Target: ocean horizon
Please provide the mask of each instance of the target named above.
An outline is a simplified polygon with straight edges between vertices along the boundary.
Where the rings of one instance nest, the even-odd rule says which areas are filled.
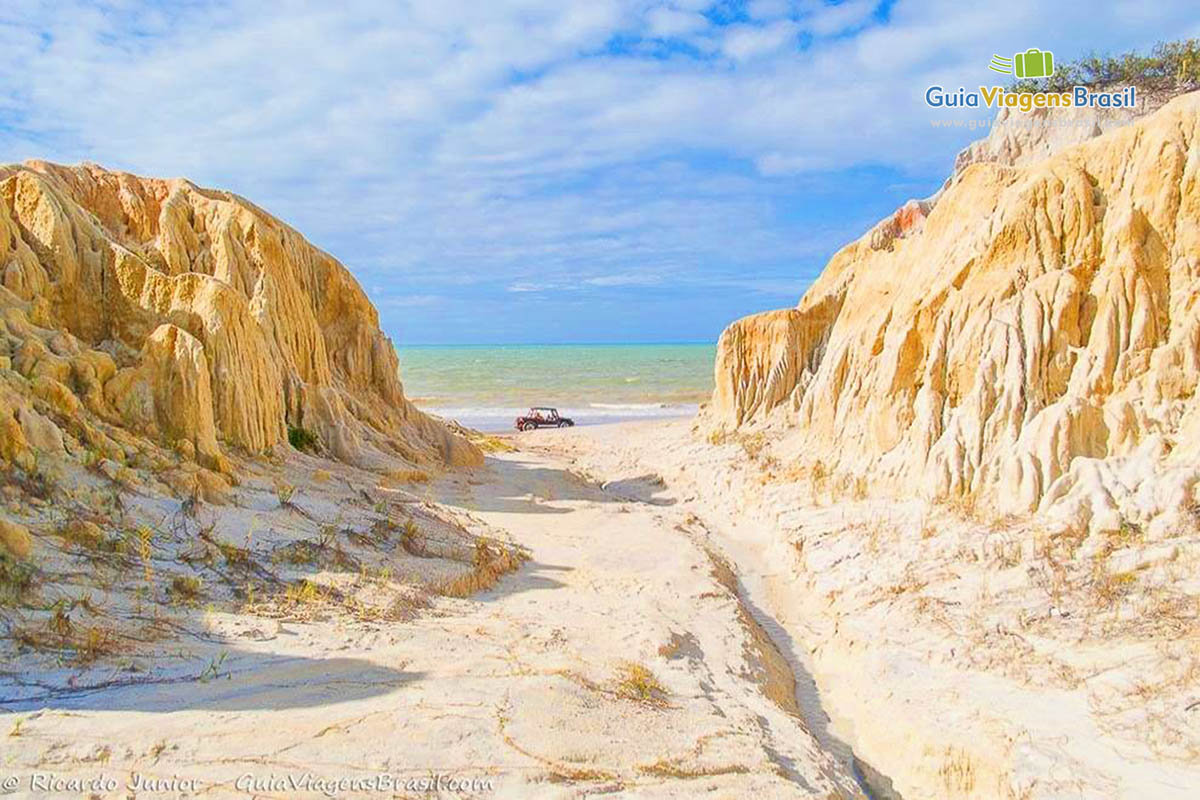
[[[406,395],[423,410],[483,431],[511,430],[515,417],[532,406],[553,406],[580,425],[693,415],[712,392],[715,343],[575,343],[548,344],[409,345],[397,348]]]

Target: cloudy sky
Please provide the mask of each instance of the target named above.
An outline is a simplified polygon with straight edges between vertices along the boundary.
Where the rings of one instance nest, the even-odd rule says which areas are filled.
[[[320,2],[5,2],[0,11],[0,159],[88,160],[142,174],[176,176],[241,193],[284,219],[350,267],[379,307],[387,331],[403,343],[714,340],[724,325],[745,313],[793,304],[832,252],[906,199],[933,192],[947,173],[957,150],[975,136],[964,129],[933,130],[922,93],[932,82],[955,88],[995,82],[987,59],[1035,46],[1052,50],[1060,62],[1088,52],[1150,47],[1156,40],[1200,35],[1200,22],[1191,3],[1163,0],[1108,3],[1013,0],[1004,3],[753,0],[400,0]]]

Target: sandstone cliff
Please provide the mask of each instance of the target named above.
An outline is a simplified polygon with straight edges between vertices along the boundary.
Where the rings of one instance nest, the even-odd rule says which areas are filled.
[[[0,168],[0,459],[31,470],[42,452],[80,456],[86,452],[122,462],[145,450],[147,442],[169,447],[211,469],[228,470],[227,451],[261,454],[288,445],[288,425],[312,431],[326,455],[361,466],[382,466],[398,458],[411,463],[477,464],[482,459],[477,449],[414,408],[403,395],[394,349],[378,327],[377,313],[349,271],[288,226],[233,194],[198,187],[187,181],[143,178],[87,165],[73,167],[33,162]]]
[[[1195,508],[1194,490],[1200,470],[1200,185],[1200,94],[1182,96],[1127,125],[1111,120],[1041,139],[1005,131],[963,152],[954,175],[933,199],[906,208],[836,254],[796,308],[755,315],[735,322],[721,336],[716,363],[716,389],[707,414],[716,429],[769,427],[785,456],[883,491],[979,501],[998,512],[1051,511],[1096,531],[1132,522],[1168,525]]]

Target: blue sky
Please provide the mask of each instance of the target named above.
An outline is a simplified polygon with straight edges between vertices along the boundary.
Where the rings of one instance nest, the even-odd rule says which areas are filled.
[[[981,116],[979,111],[934,112],[922,102],[928,84],[971,87],[995,81],[987,59],[1035,46],[1052,50],[1060,62],[1087,52],[1150,47],[1156,40],[1200,35],[1195,7],[1185,2],[1054,3],[1020,0],[986,6],[957,2],[611,0],[454,0],[267,4],[258,2],[89,3],[7,1],[0,12],[0,152],[4,161],[43,158],[70,163],[86,160],[147,175],[180,176],[242,194],[293,225],[352,269],[380,310],[384,327],[398,343],[714,340],[726,323],[749,312],[793,305],[830,255],[909,197],[930,195],[947,175],[957,151],[978,133],[930,127],[934,116]]]

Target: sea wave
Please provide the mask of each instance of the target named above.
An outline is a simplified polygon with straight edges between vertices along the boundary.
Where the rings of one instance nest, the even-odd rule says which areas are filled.
[[[582,407],[560,406],[558,410],[562,416],[570,418],[578,425],[602,424],[646,419],[687,417],[698,413],[699,404],[643,403],[589,403]],[[438,407],[440,406],[421,406],[423,410],[443,418],[455,420],[461,424],[481,430],[506,430],[511,428],[516,418],[526,413],[528,408],[476,406]]]
[[[609,410],[633,410],[666,409],[676,407],[681,407],[687,404],[674,404],[662,402],[655,403],[588,403],[589,408]]]

